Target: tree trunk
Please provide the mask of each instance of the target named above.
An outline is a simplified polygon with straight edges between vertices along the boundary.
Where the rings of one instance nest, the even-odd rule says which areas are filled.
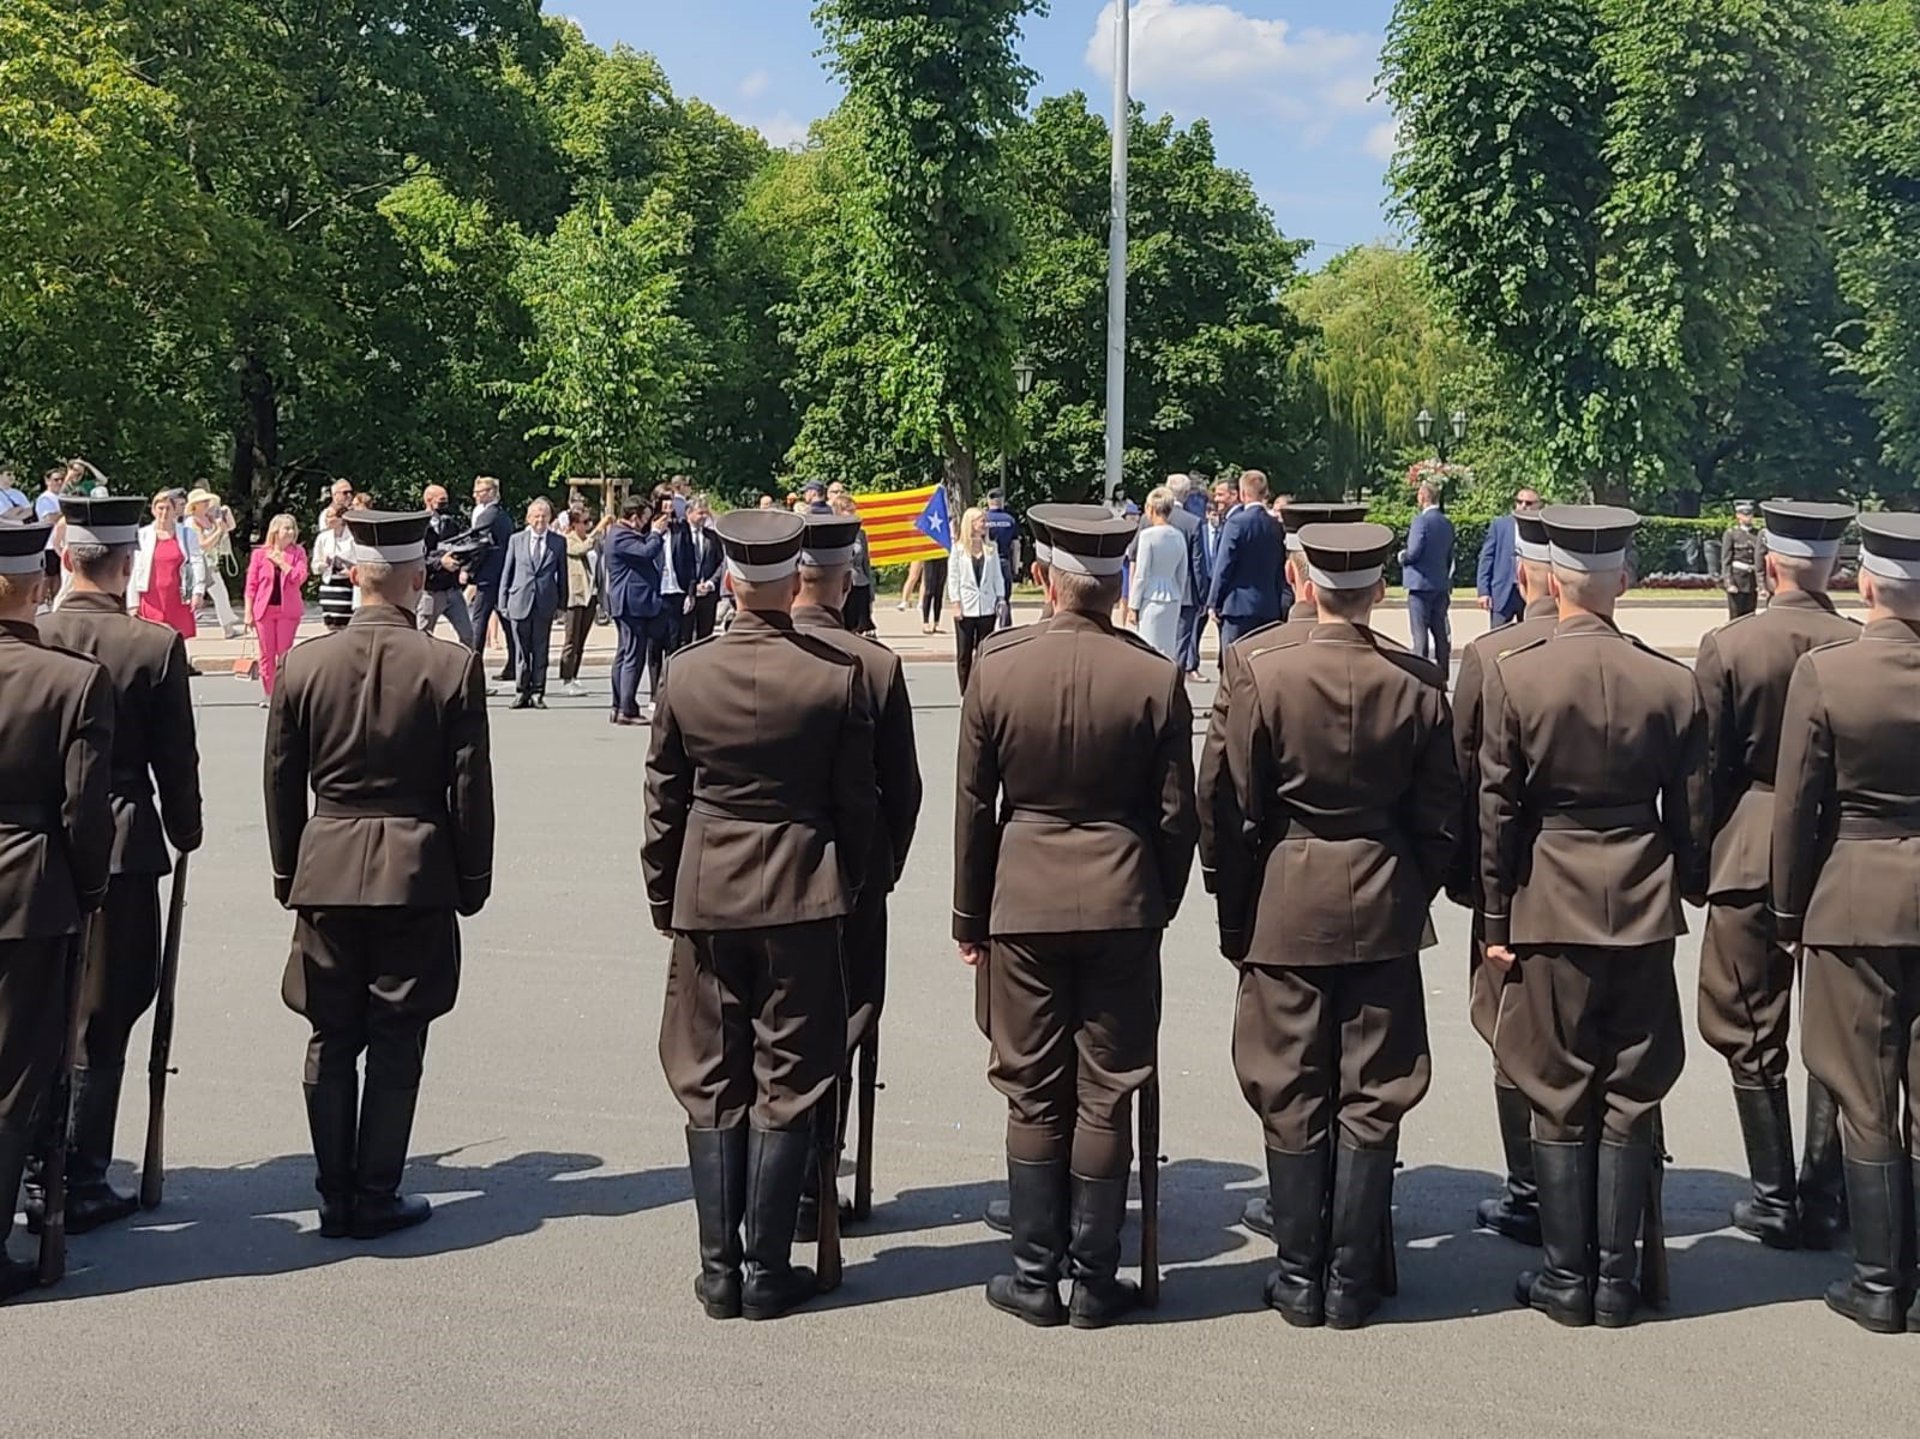
[[[241,417],[235,427],[229,498],[244,533],[256,540],[262,537],[262,517],[272,514],[280,486],[277,390],[272,376],[258,355],[250,351],[241,356]]]
[[[978,473],[977,456],[962,444],[950,425],[943,425],[943,442],[946,480],[956,491],[961,509],[965,510],[975,504]]]
[[[1595,504],[1626,507],[1630,505],[1631,497],[1630,485],[1626,480],[1609,474],[1596,473],[1590,477],[1590,488]]]

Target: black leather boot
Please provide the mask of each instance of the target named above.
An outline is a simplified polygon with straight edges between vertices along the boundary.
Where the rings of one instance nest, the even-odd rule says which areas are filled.
[[[818,1162],[812,1125],[789,1130],[749,1129],[746,1153],[746,1197],[741,1312],[750,1321],[780,1317],[818,1293],[813,1270],[790,1264],[796,1214],[804,1173]]]
[[[1495,1085],[1496,1111],[1507,1172],[1506,1186],[1502,1194],[1480,1201],[1476,1213],[1478,1226],[1530,1247],[1539,1247],[1541,1241],[1538,1190],[1535,1180],[1531,1138],[1531,1105],[1517,1088]]]
[[[1386,1258],[1385,1247],[1396,1148],[1358,1148],[1341,1145],[1336,1148],[1330,1226],[1330,1249],[1325,1306],[1327,1326],[1341,1330],[1360,1328],[1382,1303]]]
[[[1139,1305],[1138,1285],[1117,1275],[1121,1254],[1120,1234],[1127,1207],[1128,1176],[1094,1179],[1073,1175],[1070,1182],[1071,1204],[1068,1266],[1073,1282],[1068,1314],[1072,1328],[1101,1329],[1123,1317]]]
[[[1641,1305],[1638,1284],[1638,1240],[1647,1203],[1652,1151],[1647,1142],[1637,1140],[1623,1145],[1603,1141],[1598,1151],[1596,1189],[1596,1281],[1593,1304],[1594,1321],[1603,1328],[1625,1328],[1633,1323]]]
[[[1920,1262],[1920,1258],[1910,1252],[1908,1256],[1909,1269],[1908,1280],[1914,1291],[1914,1298],[1908,1310],[1906,1326],[1909,1332],[1920,1333],[1920,1273],[1915,1273],[1914,1266]],[[1909,1202],[1914,1208],[1915,1225],[1920,1225],[1920,1158],[1912,1162],[1909,1179]],[[1908,1232],[1920,1235],[1920,1227]]]
[[[352,1229],[357,1131],[358,1083],[352,1072],[303,1087],[316,1165],[316,1188],[320,1195],[319,1232],[323,1238],[345,1238]]]
[[[1912,1262],[1908,1239],[1912,1202],[1908,1158],[1902,1156],[1884,1162],[1844,1161],[1854,1260],[1852,1277],[1831,1284],[1824,1297],[1828,1307],[1873,1333],[1898,1333],[1906,1330],[1913,1286]]]
[[[1798,1184],[1801,1242],[1804,1248],[1824,1251],[1837,1247],[1848,1226],[1847,1195],[1838,1127],[1839,1109],[1834,1097],[1824,1084],[1810,1076],[1807,1085],[1807,1109],[1804,1153]]]
[[[1326,1151],[1297,1152],[1267,1149],[1268,1188],[1267,1212],[1277,1253],[1277,1266],[1265,1283],[1265,1302],[1291,1325],[1315,1328],[1324,1323],[1329,1201]]]
[[[688,1128],[686,1136],[698,1229],[702,1271],[695,1281],[695,1293],[710,1318],[725,1320],[742,1314],[742,1224],[745,1213],[748,1135],[745,1125],[722,1129]]]
[[[1243,1208],[1241,1225],[1257,1235],[1270,1240],[1275,1238],[1270,1194],[1260,1193],[1249,1198]]]
[[[996,1232],[1009,1236],[1013,1233],[1012,1224],[1010,1199],[1000,1198],[988,1201],[982,1213],[982,1222],[988,1227]]]
[[[6,1242],[12,1227],[14,1211],[13,1199],[19,1189],[29,1147],[29,1136],[23,1131],[0,1123],[0,1197],[0,1245],[0,1303],[34,1287],[37,1278],[34,1264],[15,1262],[7,1253]]]
[[[417,1089],[378,1089],[369,1084],[363,1090],[357,1139],[355,1189],[350,1233],[357,1239],[374,1238],[419,1225],[431,1217],[431,1205],[424,1197],[400,1195],[399,1190],[405,1166],[418,1093]]]
[[[1735,1087],[1734,1094],[1754,1194],[1735,1203],[1731,1212],[1734,1226],[1770,1247],[1789,1250],[1800,1248],[1801,1232],[1788,1092],[1784,1085],[1761,1088]]]
[[[1595,1153],[1584,1141],[1552,1142],[1533,1140],[1534,1163],[1538,1189],[1544,1263],[1540,1269],[1521,1272],[1516,1285],[1516,1299],[1570,1328],[1588,1326],[1594,1321],[1593,1293],[1595,1274],[1590,1250],[1596,1210]]]
[[[125,1066],[76,1067],[72,1073],[72,1125],[68,1161],[66,1228],[70,1235],[84,1234],[132,1215],[139,1209],[137,1194],[117,1191],[108,1183],[108,1178]]]
[[[1008,1158],[1013,1273],[993,1276],[985,1286],[989,1305],[1039,1327],[1056,1327],[1068,1319],[1057,1290],[1069,1243],[1069,1168],[1066,1159],[1037,1163]]]

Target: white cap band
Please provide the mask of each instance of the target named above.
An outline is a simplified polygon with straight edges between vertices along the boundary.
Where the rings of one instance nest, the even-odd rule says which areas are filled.
[[[1094,557],[1079,555],[1062,546],[1055,546],[1050,566],[1071,573],[1096,578],[1104,578],[1122,574],[1125,562],[1124,556]]]
[[[1307,577],[1316,588],[1336,590],[1357,590],[1371,587],[1381,581],[1385,567],[1377,565],[1353,571],[1331,572],[1320,569],[1309,561],[1306,566]]]
[[[735,582],[749,584],[768,583],[793,576],[798,564],[798,556],[770,564],[751,564],[737,561],[728,556],[727,567],[730,575]]]
[[[1774,553],[1789,557],[1816,559],[1830,559],[1837,556],[1841,543],[1838,538],[1827,540],[1805,540],[1769,531],[1766,536],[1766,548]]]
[[[1550,545],[1535,543],[1519,537],[1516,542],[1516,550],[1520,560],[1537,563],[1552,563],[1552,551]]]
[[[1863,569],[1878,576],[1895,579],[1920,580],[1920,559],[1905,559],[1882,555],[1863,548],[1860,562]]]
[[[1624,549],[1612,552],[1590,553],[1567,550],[1558,545],[1549,545],[1550,559],[1553,565],[1578,572],[1589,573],[1601,573],[1620,570],[1625,566],[1626,553]]]
[[[798,563],[803,566],[821,568],[850,565],[853,561],[858,546],[848,545],[839,547],[805,548],[800,552]]]
[[[44,556],[44,547],[25,555],[0,555],[0,575],[25,575],[43,573]]]
[[[81,526],[69,521],[65,531],[65,542],[69,545],[92,545],[108,547],[135,544],[138,538],[138,526],[103,526],[90,528]]]
[[[423,560],[425,556],[424,542],[416,541],[408,544],[377,546],[355,543],[354,550],[354,563],[369,563],[380,562],[399,564]]]
[[[1039,563],[1051,567],[1054,561],[1054,554],[1053,547],[1049,544],[1036,541],[1034,547],[1036,559]]]
[[[1289,530],[1285,536],[1285,549],[1291,553],[1300,553],[1304,551],[1304,546],[1297,531]]]

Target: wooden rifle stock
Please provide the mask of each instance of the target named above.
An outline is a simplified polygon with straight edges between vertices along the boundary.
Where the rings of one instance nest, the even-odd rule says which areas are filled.
[[[188,868],[188,854],[178,855],[173,872],[148,1068],[149,1112],[138,1202],[143,1209],[153,1209],[161,1203],[165,1177],[164,1146],[165,1109],[175,1017],[175,1008]]]
[[[50,1145],[43,1167],[44,1213],[37,1259],[37,1281],[42,1287],[54,1285],[66,1274],[66,1208],[73,1060],[77,1045],[82,973],[90,948],[95,919],[90,914],[69,944],[64,973],[64,1003],[53,1089],[48,1098]]]
[[[875,1136],[875,1103],[877,1091],[881,1088],[877,1078],[879,1051],[878,1023],[877,1018],[869,1027],[858,1048],[858,1096],[859,1110],[856,1143],[854,1192],[851,1211],[854,1218],[864,1220],[870,1216],[872,1208],[872,1177]]]
[[[813,1127],[817,1147],[818,1209],[816,1279],[819,1292],[831,1292],[839,1287],[842,1277],[842,1266],[838,1183],[839,1137],[839,1107],[844,1101],[841,1083],[836,1080],[830,1101],[833,1106]]]
[[[1670,1300],[1670,1276],[1663,1208],[1664,1188],[1664,1170],[1668,1159],[1665,1153],[1663,1111],[1656,1107],[1652,1120],[1652,1152],[1643,1220],[1640,1287],[1642,1300],[1651,1307],[1664,1309]]]

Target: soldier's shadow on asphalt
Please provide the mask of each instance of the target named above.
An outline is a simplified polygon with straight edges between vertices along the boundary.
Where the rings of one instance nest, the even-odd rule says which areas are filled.
[[[49,1303],[213,1280],[293,1273],[364,1257],[403,1259],[475,1249],[537,1230],[550,1221],[578,1217],[617,1218],[689,1201],[691,1192],[684,1166],[637,1172],[602,1172],[604,1161],[593,1155],[535,1151],[487,1164],[463,1164],[457,1150],[411,1157],[406,1170],[405,1192],[436,1197],[434,1217],[420,1227],[371,1241],[323,1240],[317,1234],[312,1157],[303,1153],[232,1168],[182,1168],[169,1173],[163,1204],[123,1224],[70,1240],[68,1274],[61,1284],[15,1303]],[[113,1182],[127,1185],[133,1177],[117,1165]]]

